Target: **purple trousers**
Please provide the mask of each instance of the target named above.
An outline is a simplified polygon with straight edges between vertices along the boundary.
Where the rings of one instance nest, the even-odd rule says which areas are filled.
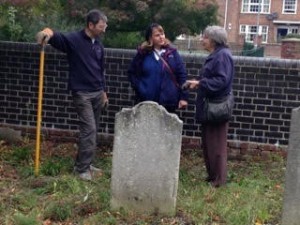
[[[206,168],[208,175],[207,181],[211,182],[212,186],[217,187],[226,184],[227,174],[227,140],[228,126],[228,122],[224,122],[226,123],[214,124],[206,123],[208,124],[202,124],[202,133],[203,155],[204,159]]]

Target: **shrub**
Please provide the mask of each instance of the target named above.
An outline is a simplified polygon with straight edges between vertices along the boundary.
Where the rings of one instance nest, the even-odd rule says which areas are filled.
[[[265,56],[264,55],[264,49],[263,47],[255,48],[253,44],[251,43],[249,43],[245,42],[243,48],[241,55],[244,56],[261,57]]]
[[[3,6],[0,7],[0,13],[1,15],[0,22],[1,20],[0,27],[2,26],[2,28],[0,32],[0,38],[9,39],[7,40],[13,41],[17,41],[21,38],[23,30],[21,24],[17,21],[17,17],[16,16],[18,12],[18,10],[13,6],[8,6],[8,7],[3,5]]]
[[[300,39],[300,34],[287,34],[287,35],[281,38],[285,39],[290,38],[295,38]]]
[[[118,48],[135,49],[143,40],[143,39],[139,32],[116,32],[118,33],[112,32],[107,32],[104,37],[103,44],[104,42],[105,47]]]

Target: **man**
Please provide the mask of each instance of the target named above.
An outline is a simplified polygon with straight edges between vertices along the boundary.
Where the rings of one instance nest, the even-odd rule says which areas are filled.
[[[96,140],[100,114],[102,109],[107,108],[108,100],[105,88],[104,65],[104,49],[102,44],[99,39],[100,34],[104,33],[107,26],[107,17],[100,11],[95,9],[88,12],[86,19],[86,26],[83,30],[66,34],[52,31],[50,28],[46,28],[38,33],[36,37],[39,44],[43,44],[48,43],[55,48],[67,54],[69,66],[69,89],[71,90],[74,104],[79,118],[79,140],[77,156],[74,167],[74,171],[82,180],[92,180],[93,175],[101,173],[101,169],[92,166],[92,162],[96,148]]]

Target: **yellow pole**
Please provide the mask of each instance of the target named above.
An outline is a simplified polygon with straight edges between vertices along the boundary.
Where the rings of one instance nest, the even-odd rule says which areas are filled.
[[[42,107],[43,90],[44,70],[44,64],[45,48],[45,44],[41,44],[40,58],[39,77],[39,85],[38,102],[37,121],[36,138],[36,142],[35,161],[35,176],[37,176],[39,175],[40,155],[40,135],[41,127]]]

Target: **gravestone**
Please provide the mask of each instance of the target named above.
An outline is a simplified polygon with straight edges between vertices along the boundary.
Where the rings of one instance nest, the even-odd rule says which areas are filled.
[[[113,150],[112,174],[111,187],[112,194],[111,201],[111,208],[117,210],[122,208],[140,213],[158,213],[173,216],[175,212],[178,183],[182,134],[182,122],[176,114],[170,114],[161,106],[154,102],[147,101],[141,103],[130,109],[127,108],[116,114],[114,143]]]
[[[285,188],[283,208],[282,225],[300,225],[300,108],[292,109],[292,115],[290,132],[288,150],[287,164],[285,180]]]
[[[1,127],[0,130],[0,140],[3,140],[11,144],[21,144],[23,141],[21,133],[21,131],[18,131],[11,128],[5,127]]]

